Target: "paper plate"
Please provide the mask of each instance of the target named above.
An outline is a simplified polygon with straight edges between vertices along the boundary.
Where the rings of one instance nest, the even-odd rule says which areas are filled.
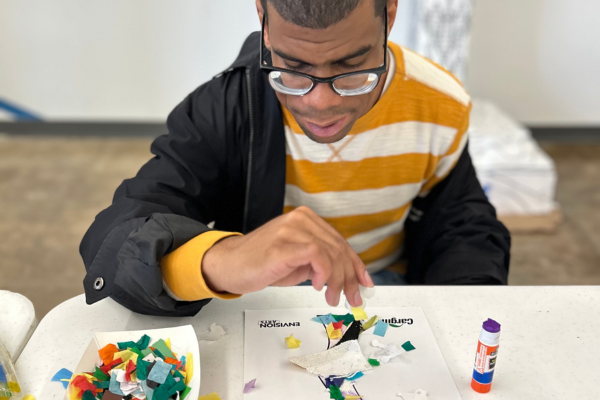
[[[150,337],[150,344],[158,340],[170,338],[172,351],[180,357],[190,352],[193,357],[193,375],[189,385],[191,390],[186,399],[196,399],[199,397],[201,372],[200,363],[200,358],[198,342],[194,328],[190,325],[176,327],[159,329],[132,331],[106,332],[98,332],[94,335],[82,356],[77,366],[73,372],[74,374],[93,371],[95,366],[103,364],[98,352],[98,350],[111,343],[131,341],[137,341],[145,334]],[[63,399],[69,400],[68,388]]]

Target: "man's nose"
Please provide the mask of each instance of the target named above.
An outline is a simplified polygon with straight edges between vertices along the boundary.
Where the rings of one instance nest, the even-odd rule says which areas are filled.
[[[343,101],[342,96],[338,95],[332,88],[329,83],[315,83],[315,86],[310,93],[309,93],[301,98],[305,106],[311,109],[319,111],[323,111],[331,109],[333,107],[341,105]]]

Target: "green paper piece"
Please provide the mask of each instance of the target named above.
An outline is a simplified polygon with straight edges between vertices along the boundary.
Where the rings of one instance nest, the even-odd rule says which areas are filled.
[[[339,387],[333,384],[332,383],[329,387],[330,395],[330,399],[340,400],[344,400],[344,396],[343,396]]]
[[[154,352],[153,350],[154,355],[163,359],[164,360],[166,358],[159,350],[155,348]]]
[[[152,353],[152,350],[148,347],[144,348],[146,349],[141,350],[141,354],[144,356],[141,358],[145,358],[147,355]]]
[[[100,368],[96,367],[93,375],[98,381],[110,381],[110,377],[103,372]]]
[[[168,390],[169,395],[173,395],[177,392],[180,392],[186,389],[186,386],[182,379],[178,382]]]
[[[147,378],[147,369],[150,364],[151,363],[138,358],[137,365],[137,378],[139,381],[148,379]]]
[[[369,358],[368,361],[370,365],[375,366],[379,366],[380,364],[380,362],[378,360]]]
[[[401,325],[389,324],[388,325],[395,328],[399,328],[400,326]]]
[[[145,349],[147,348],[150,341],[150,337],[148,335],[144,334],[136,343],[136,347],[139,349]]]
[[[189,393],[190,393],[191,389],[191,387],[186,387],[186,388],[180,395],[180,399],[183,400],[184,400]]]
[[[184,379],[183,375],[178,371],[180,370],[175,370],[174,374],[172,375],[176,378],[179,378],[183,380],[184,380]]]
[[[167,385],[161,385],[154,389],[152,400],[168,400],[169,396],[168,391],[169,389],[165,386]]]
[[[90,390],[86,390],[83,394],[82,396],[82,400],[96,400],[96,398],[94,394]]]
[[[141,352],[137,347],[133,347],[129,349],[131,351],[137,354],[139,358],[137,359],[140,359],[144,357]]]
[[[176,385],[177,382],[175,380],[172,374],[170,373],[169,373],[166,378],[164,384],[165,385],[169,388],[170,388]]]
[[[377,320],[377,315],[376,315],[372,317],[366,322],[362,325],[362,329],[365,330],[366,330],[373,326]]]
[[[118,342],[117,345],[119,349],[120,350],[125,350],[136,346],[136,343],[132,341],[128,341],[126,342]]]
[[[110,381],[102,382],[104,381],[94,381],[94,384],[97,388],[102,389],[108,389],[110,386]]]
[[[333,315],[333,318],[336,319],[337,322],[341,321],[345,321],[342,323],[346,326],[355,321],[354,315],[350,313],[343,315]]]
[[[101,400],[103,397],[105,392],[101,392],[96,394],[97,399]]]
[[[415,347],[410,343],[412,342],[408,341],[401,345],[401,346],[404,350],[408,352],[409,351],[415,350]]]
[[[163,339],[160,339],[151,346],[158,350],[161,353],[165,356],[171,358],[176,358],[174,354],[172,352],[168,347]]]

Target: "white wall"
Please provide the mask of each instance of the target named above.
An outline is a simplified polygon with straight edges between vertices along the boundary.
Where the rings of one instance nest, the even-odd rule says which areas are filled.
[[[600,125],[600,0],[475,0],[469,68],[467,86],[474,96],[492,99],[506,111],[521,122],[538,125]]]
[[[48,1],[26,0],[1,0],[0,5],[0,97],[39,113],[47,120],[163,120],[171,109],[188,93],[201,83],[227,67],[235,58],[247,34],[260,27],[253,0],[229,0],[223,1],[201,0],[54,0]]]
[[[5,99],[38,113],[47,120],[162,121],[173,107],[189,92],[232,62],[248,32],[260,29],[253,0],[125,0],[0,0],[0,100]],[[492,99],[521,122],[540,124],[600,124],[600,25],[596,21],[600,15],[600,0],[476,0],[467,86],[475,96]],[[406,41],[408,22],[400,17],[390,39],[399,42]]]

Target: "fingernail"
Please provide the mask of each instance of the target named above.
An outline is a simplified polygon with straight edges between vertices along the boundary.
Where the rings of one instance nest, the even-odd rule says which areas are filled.
[[[364,277],[366,281],[367,282],[369,283],[369,287],[373,287],[374,285],[374,284],[370,276],[370,275],[366,269],[364,272]]]
[[[362,305],[362,299],[360,294],[361,293],[357,291],[354,296],[354,301],[357,307]]]

